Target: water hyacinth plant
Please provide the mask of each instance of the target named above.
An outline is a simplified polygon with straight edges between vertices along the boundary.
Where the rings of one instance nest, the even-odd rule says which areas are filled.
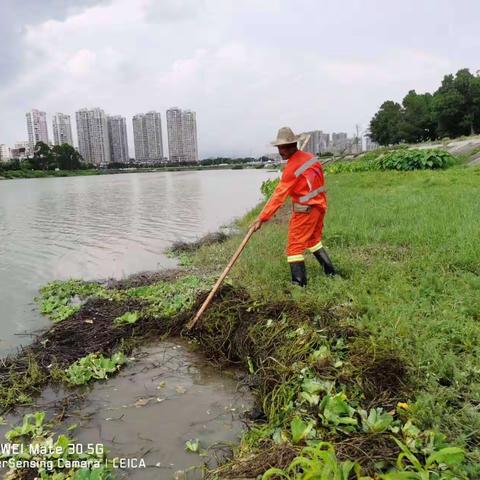
[[[66,380],[72,385],[82,385],[87,383],[93,379],[106,379],[110,373],[114,373],[123,365],[127,362],[127,358],[123,352],[115,352],[110,358],[99,355],[93,353],[75,362],[66,369]]]

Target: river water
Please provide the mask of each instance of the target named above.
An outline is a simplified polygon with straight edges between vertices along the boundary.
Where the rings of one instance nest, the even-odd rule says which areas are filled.
[[[89,279],[121,278],[137,272],[176,266],[175,260],[165,257],[164,251],[176,241],[191,241],[230,223],[247,212],[262,198],[259,188],[263,180],[277,175],[261,170],[223,170],[107,175],[103,176],[0,181],[0,356],[11,353],[22,343],[28,343],[30,336],[17,335],[45,328],[50,323],[40,315],[33,299],[41,285],[56,279],[76,278]],[[130,479],[173,479],[175,473],[203,463],[206,457],[186,452],[185,441],[199,439],[201,451],[210,449],[218,442],[236,441],[241,430],[241,414],[251,403],[248,393],[240,392],[234,379],[204,364],[199,354],[192,352],[188,344],[175,340],[143,348],[116,377],[106,382],[98,382],[89,387],[89,394],[77,410],[70,411],[66,422],[78,425],[74,435],[83,444],[100,443],[110,450],[110,455],[146,463],[146,468],[126,468],[122,470]],[[49,388],[38,398],[36,408],[52,412],[50,405],[66,394]],[[8,425],[0,426],[0,441],[9,425],[17,424],[28,409],[6,416]]]
[[[123,277],[141,271],[172,267],[176,261],[166,257],[164,252],[175,240],[191,241],[226,224],[247,212],[262,198],[259,189],[262,181],[276,175],[265,171],[247,169],[123,174],[82,177],[13,180],[0,182],[0,356],[13,351],[19,344],[28,342],[30,338],[20,335],[47,326],[48,322],[39,314],[33,299],[41,285],[56,279],[79,278],[86,280]]]

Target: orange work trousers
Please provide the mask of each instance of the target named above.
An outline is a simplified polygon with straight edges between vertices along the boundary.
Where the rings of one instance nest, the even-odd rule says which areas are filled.
[[[314,205],[309,212],[293,212],[290,219],[288,234],[288,241],[286,251],[288,262],[304,261],[304,254],[307,249],[313,253],[322,247],[322,236],[325,212],[324,208]]]

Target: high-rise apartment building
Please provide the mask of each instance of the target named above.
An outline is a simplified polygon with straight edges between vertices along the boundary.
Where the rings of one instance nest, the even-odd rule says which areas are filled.
[[[71,119],[70,115],[60,113],[56,113],[53,117],[52,123],[53,129],[54,145],[59,145],[68,144],[73,146],[73,141],[71,123]]]
[[[350,146],[347,133],[343,132],[338,132],[340,133],[332,133],[331,138],[331,151],[335,153],[344,153]]]
[[[161,116],[159,112],[151,111],[144,114],[138,114],[133,117],[133,129],[134,137],[135,157],[136,163],[156,163],[164,161],[162,133]]]
[[[371,151],[376,149],[380,147],[379,143],[376,142],[372,140],[369,136],[365,136],[365,150],[367,151]]]
[[[10,158],[11,158],[10,153],[10,149],[7,145],[3,144],[0,144],[0,163],[5,163],[9,162]]]
[[[49,145],[47,122],[46,113],[33,108],[30,112],[26,113],[27,130],[28,134],[28,140],[30,145],[30,149],[33,150],[37,142],[43,142]]]
[[[89,109],[84,108],[76,112],[76,118],[79,147],[79,152],[83,158],[84,162],[98,166],[105,166],[111,162],[111,157],[110,144],[108,130],[108,121],[107,116],[103,110],[99,108]]]
[[[144,114],[138,114],[133,116],[132,120],[134,140],[135,162],[138,163],[146,163],[146,150],[147,152],[146,143],[146,139],[144,119]]]
[[[186,161],[183,151],[183,139],[182,116],[182,111],[178,108],[172,108],[166,111],[169,157],[169,161],[179,163],[177,162]]]
[[[332,133],[332,142],[337,143],[335,142],[339,142],[346,141],[348,137],[347,133],[343,132],[338,132],[340,133]]]
[[[108,127],[111,156],[111,163],[129,163],[129,157],[126,124],[126,118],[121,116],[108,116]]]
[[[198,162],[198,147],[197,140],[196,113],[189,110],[183,110],[175,107],[167,110],[167,125],[169,153],[169,161],[177,163],[180,162]]]
[[[324,153],[328,151],[330,140],[330,135],[319,130],[314,130],[316,131],[305,132],[311,136],[304,150],[315,154]]]

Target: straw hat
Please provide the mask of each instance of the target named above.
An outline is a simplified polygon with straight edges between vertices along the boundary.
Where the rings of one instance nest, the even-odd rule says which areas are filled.
[[[289,144],[296,143],[301,139],[301,135],[295,135],[292,130],[288,127],[283,127],[278,130],[277,139],[270,144],[276,146]]]

